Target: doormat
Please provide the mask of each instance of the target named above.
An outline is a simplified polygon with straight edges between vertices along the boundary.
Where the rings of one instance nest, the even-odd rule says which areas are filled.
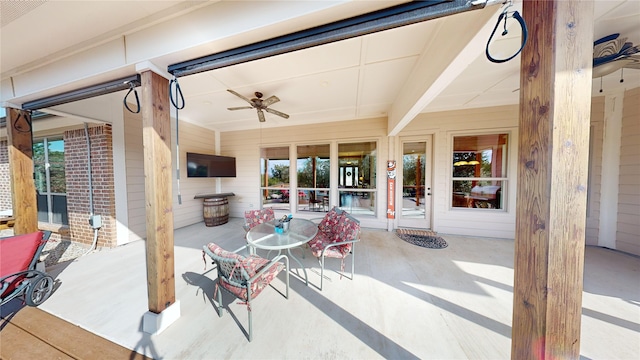
[[[411,229],[396,229],[396,235],[403,240],[411,244],[427,248],[436,249],[442,249],[448,246],[447,242],[432,231]]]

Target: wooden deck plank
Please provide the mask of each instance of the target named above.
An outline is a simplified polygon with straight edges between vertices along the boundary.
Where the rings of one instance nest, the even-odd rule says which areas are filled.
[[[149,359],[143,355],[121,346],[37,308],[29,307],[24,307],[5,315],[3,306],[3,313],[0,325],[2,332],[0,339],[0,359],[134,359]]]

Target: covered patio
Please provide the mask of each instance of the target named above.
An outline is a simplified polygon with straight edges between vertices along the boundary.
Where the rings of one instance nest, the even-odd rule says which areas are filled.
[[[241,219],[233,218],[226,224],[211,228],[199,223],[175,230],[175,254],[176,300],[180,302],[181,317],[161,334],[151,335],[142,332],[142,317],[147,310],[145,245],[143,240],[112,249],[104,249],[70,262],[57,264],[47,269],[58,281],[57,291],[39,308],[127,348],[156,359],[275,358],[505,359],[510,357],[514,270],[514,244],[512,240],[442,235],[449,245],[444,249],[427,249],[406,243],[392,233],[383,230],[363,229],[362,240],[356,247],[356,275],[354,281],[340,277],[333,271],[328,272],[323,291],[318,291],[319,265],[307,249],[304,262],[309,271],[309,287],[292,274],[290,298],[286,300],[272,289],[266,289],[253,303],[254,339],[249,343],[240,326],[247,327],[246,309],[225,295],[226,310],[222,318],[218,317],[212,304],[216,270],[209,264],[204,268],[201,247],[211,240],[230,250],[244,245],[244,233]],[[640,258],[604,248],[587,247],[585,253],[584,288],[583,292],[580,354],[582,359],[637,359],[640,355],[640,287],[637,281],[640,268]],[[276,288],[283,288],[282,273],[275,282]],[[338,269],[339,261],[329,262],[329,268]]]

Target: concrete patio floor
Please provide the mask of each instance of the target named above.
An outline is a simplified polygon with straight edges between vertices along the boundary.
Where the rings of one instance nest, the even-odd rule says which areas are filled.
[[[290,296],[288,300],[272,289],[266,289],[253,303],[254,340],[249,343],[242,329],[247,327],[247,309],[224,294],[227,307],[222,318],[218,317],[212,304],[216,273],[209,261],[205,271],[201,247],[212,240],[230,251],[245,244],[241,219],[233,218],[226,224],[211,228],[201,223],[175,230],[175,267],[176,299],[180,301],[181,317],[161,334],[149,335],[142,332],[141,320],[148,308],[144,241],[93,253],[71,262],[59,264],[46,269],[58,282],[56,292],[39,308],[121,345],[155,359],[218,359],[235,358],[272,359],[277,358],[316,359],[509,359],[510,355],[513,284],[513,240],[508,240],[442,235],[450,246],[437,250],[418,247],[402,241],[392,233],[380,230],[363,229],[362,240],[356,247],[356,274],[353,282],[328,270],[323,291],[319,291],[319,265],[308,249],[303,260],[308,270],[310,286],[292,274]],[[640,258],[607,249],[586,247],[581,346],[581,357],[585,359],[640,359]],[[284,289],[283,273],[274,282],[276,288]],[[327,268],[339,269],[339,261],[330,258]],[[295,269],[298,265],[292,261],[290,266]]]

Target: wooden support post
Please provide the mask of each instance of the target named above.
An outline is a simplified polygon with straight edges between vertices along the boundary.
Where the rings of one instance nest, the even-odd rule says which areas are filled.
[[[7,125],[9,168],[12,193],[12,210],[15,221],[13,230],[15,235],[31,233],[38,230],[37,205],[37,198],[34,180],[33,147],[31,116],[29,112],[23,110],[11,108],[7,108]]]
[[[146,246],[149,311],[158,314],[175,302],[174,235],[172,197],[172,178],[170,110],[167,79],[151,71],[144,71],[141,76],[142,96],[141,105],[143,124],[146,224],[147,231]]]
[[[514,296],[512,330],[512,359],[579,359],[586,212],[588,153],[592,77],[593,1],[527,0],[523,3],[523,15],[529,30],[529,39],[521,55],[518,179],[514,275]]]

